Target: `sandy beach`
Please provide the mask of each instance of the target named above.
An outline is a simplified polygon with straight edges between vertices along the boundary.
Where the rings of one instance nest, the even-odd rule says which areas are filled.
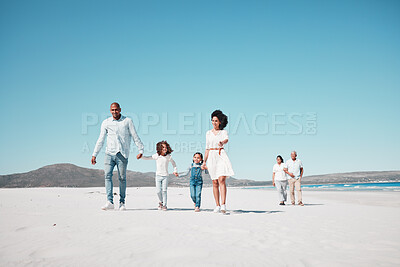
[[[7,266],[169,266],[400,266],[400,194],[396,192],[338,192],[304,191],[305,206],[278,206],[276,190],[266,190],[228,188],[228,216],[211,212],[214,206],[211,188],[203,188],[202,213],[193,212],[193,205],[189,196],[189,188],[168,188],[168,212],[156,210],[157,200],[154,188],[127,188],[127,211],[103,211],[99,208],[105,203],[105,188],[33,188],[27,189],[0,189],[0,266]]]

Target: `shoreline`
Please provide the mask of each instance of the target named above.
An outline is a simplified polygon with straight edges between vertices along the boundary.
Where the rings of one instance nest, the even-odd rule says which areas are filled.
[[[328,183],[308,184],[302,183],[302,190],[304,185],[305,190],[306,189],[310,189],[309,186],[316,186],[339,185],[358,185],[381,184],[385,184],[400,183],[400,181],[376,181],[372,182],[365,182],[357,183],[359,182],[343,183]],[[82,187],[64,186],[56,187],[52,186],[48,187],[45,186],[41,187],[0,187],[0,191],[2,189],[12,189],[35,188],[88,188],[102,188],[100,187]],[[264,185],[258,186],[260,185],[250,186],[231,186],[227,185],[229,189],[230,188],[256,189],[271,189],[265,187],[270,187],[274,188],[272,184],[270,185]],[[155,186],[156,185],[152,186],[127,186],[127,188],[151,188]],[[169,185],[168,188],[189,188],[189,185],[185,186],[183,186]],[[203,184],[203,188],[208,188],[212,187],[212,184]],[[333,188],[331,189],[320,189],[321,191],[330,190],[338,190]],[[320,188],[316,188],[312,190],[317,190]],[[368,191],[368,189],[364,189],[364,191]],[[370,191],[376,191],[374,190],[370,189],[372,190]],[[339,190],[337,191],[341,191],[343,190]]]

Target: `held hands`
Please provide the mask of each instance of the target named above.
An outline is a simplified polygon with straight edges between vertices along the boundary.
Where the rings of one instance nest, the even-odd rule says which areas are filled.
[[[208,166],[207,168],[205,161],[201,166],[202,171],[203,170],[208,169]]]
[[[287,171],[287,168],[285,168],[284,171],[286,173],[291,177],[294,178],[295,177],[294,174]]]
[[[173,172],[173,173],[177,178],[179,176],[177,172]]]
[[[142,155],[141,153],[137,155],[136,158],[139,160],[143,155],[143,153]]]
[[[273,181],[272,184],[275,188],[275,181]]]

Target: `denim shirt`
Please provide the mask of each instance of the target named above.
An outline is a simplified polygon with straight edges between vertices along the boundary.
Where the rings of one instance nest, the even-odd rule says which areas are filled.
[[[191,167],[190,168],[190,179],[202,179],[202,172],[203,170],[201,168],[201,164],[192,163]],[[206,169],[205,171],[206,175],[208,173]]]
[[[107,118],[102,122],[101,127],[100,135],[98,139],[92,156],[97,157],[105,141],[107,141],[106,149],[105,153],[111,155],[115,155],[119,152],[128,160],[130,150],[131,138],[135,142],[140,154],[144,154],[143,153],[144,146],[138,135],[131,119],[122,115],[121,115],[120,119],[116,120],[112,117]]]

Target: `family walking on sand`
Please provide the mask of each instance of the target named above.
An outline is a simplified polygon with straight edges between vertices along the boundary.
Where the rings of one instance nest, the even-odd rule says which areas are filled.
[[[170,162],[174,168],[174,175],[179,177],[175,161],[172,158],[171,154],[173,151],[170,146],[166,141],[161,141],[157,143],[156,148],[157,153],[151,156],[143,156],[144,147],[137,133],[132,120],[122,115],[120,105],[115,102],[111,104],[110,109],[112,116],[104,120],[101,125],[100,135],[98,139],[92,156],[91,163],[96,165],[96,159],[106,139],[107,141],[105,156],[105,183],[107,199],[106,204],[101,208],[104,210],[114,209],[113,192],[113,185],[112,178],[114,167],[117,167],[119,182],[120,199],[119,200],[119,210],[125,210],[126,182],[126,174],[131,140],[132,138],[139,151],[136,159],[152,160],[156,160],[156,176],[155,178],[157,195],[159,200],[158,209],[167,211],[168,166]],[[229,139],[227,131],[223,129],[228,125],[228,118],[222,111],[216,110],[211,115],[211,121],[214,128],[206,132],[206,146],[204,158],[201,152],[196,152],[193,156],[192,162],[185,176],[190,174],[190,193],[194,206],[195,212],[199,212],[201,203],[201,192],[203,183],[202,174],[208,172],[213,182],[213,193],[216,205],[214,212],[226,213],[226,198],[227,192],[226,179],[234,174],[231,163],[223,146],[228,143]]]

